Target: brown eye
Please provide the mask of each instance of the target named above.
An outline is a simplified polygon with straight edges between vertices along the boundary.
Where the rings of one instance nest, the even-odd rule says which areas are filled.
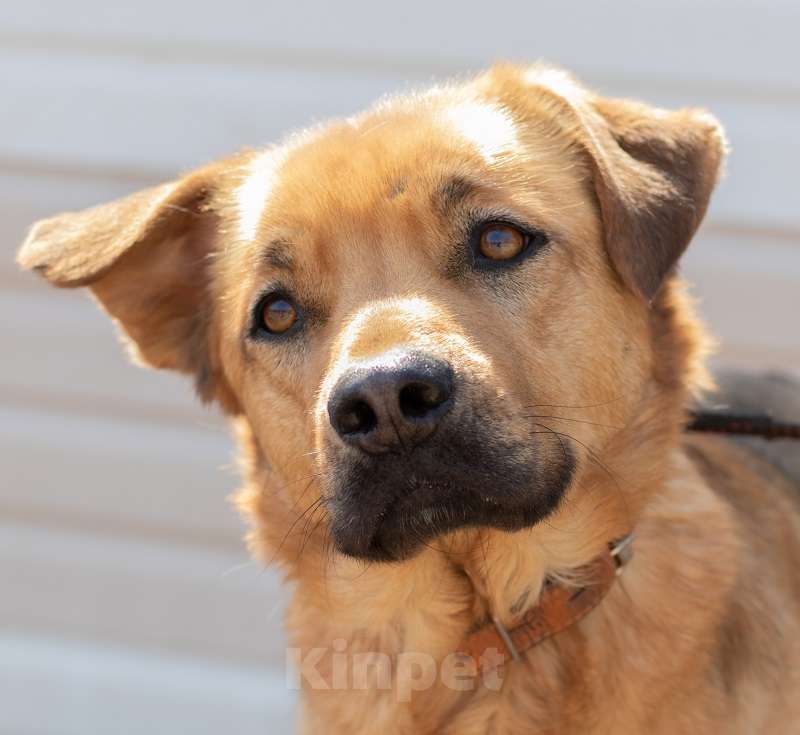
[[[509,225],[499,224],[489,224],[481,231],[479,245],[480,254],[489,259],[496,261],[510,260],[517,256],[525,249],[527,242],[526,236],[516,228]]]
[[[261,319],[263,328],[269,332],[275,334],[281,334],[287,332],[296,322],[298,318],[298,313],[294,304],[286,298],[281,296],[274,296],[267,299],[264,303],[262,308]]]

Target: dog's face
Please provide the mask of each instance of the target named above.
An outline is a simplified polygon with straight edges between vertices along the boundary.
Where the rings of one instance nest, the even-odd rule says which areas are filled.
[[[703,115],[668,115],[647,108],[592,98],[563,76],[546,69],[500,69],[468,84],[388,103],[362,116],[312,132],[262,153],[246,154],[98,210],[53,219],[34,229],[21,259],[61,285],[90,285],[150,363],[195,373],[201,392],[248,419],[275,502],[299,511],[318,507],[339,551],[370,560],[404,560],[435,538],[462,529],[491,527],[511,532],[538,523],[564,500],[593,450],[615,425],[624,424],[654,365],[648,341],[648,304],[700,221],[715,177],[721,148],[718,128]]]
[[[434,536],[459,527],[489,525],[512,531],[539,521],[559,502],[581,458],[580,447],[563,434],[549,431],[534,417],[553,412],[536,406],[566,396],[580,402],[579,370],[596,371],[598,355],[586,356],[581,350],[601,322],[603,307],[590,286],[594,271],[614,297],[613,273],[604,273],[604,257],[595,209],[582,178],[579,158],[569,162],[526,137],[511,114],[488,102],[461,103],[432,99],[418,109],[380,112],[337,127],[285,155],[278,166],[271,151],[250,162],[240,191],[245,241],[258,244],[237,250],[222,266],[236,327],[225,333],[241,400],[269,459],[278,467],[310,452],[306,474],[317,470],[336,545],[348,554],[373,559],[401,559]],[[468,130],[476,120],[492,138],[490,147]],[[620,356],[624,337],[612,348]]]

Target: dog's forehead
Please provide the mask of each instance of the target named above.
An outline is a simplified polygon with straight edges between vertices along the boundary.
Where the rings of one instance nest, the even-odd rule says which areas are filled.
[[[479,99],[433,100],[423,98],[412,103],[405,100],[297,137],[281,147],[276,147],[255,155],[248,163],[235,196],[238,213],[239,240],[256,242],[269,226],[285,226],[290,222],[307,226],[327,214],[343,215],[374,211],[376,205],[405,193],[413,183],[417,192],[434,190],[459,174],[479,179],[501,160],[518,154],[520,150],[518,127],[510,112],[493,102]]]

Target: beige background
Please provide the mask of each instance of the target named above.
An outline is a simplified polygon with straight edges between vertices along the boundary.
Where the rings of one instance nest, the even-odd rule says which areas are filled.
[[[481,67],[496,58],[561,62],[607,93],[636,96],[665,105],[706,105],[726,123],[733,148],[727,178],[684,265],[704,313],[723,343],[718,362],[800,371],[800,191],[799,5],[796,0],[632,2],[506,2],[475,4],[413,0],[393,4],[140,0],[120,6],[107,0],[30,0],[0,5],[0,285],[0,708],[0,733],[11,735],[78,735],[116,733],[284,733],[294,697],[284,689],[281,596],[275,576],[249,562],[241,544],[242,524],[225,502],[237,483],[231,442],[220,419],[195,405],[188,385],[176,377],[136,370],[126,364],[110,325],[83,294],[52,291],[15,269],[12,255],[28,224],[39,217],[108,200],[245,145],[264,144],[294,126],[357,110],[383,93]]]

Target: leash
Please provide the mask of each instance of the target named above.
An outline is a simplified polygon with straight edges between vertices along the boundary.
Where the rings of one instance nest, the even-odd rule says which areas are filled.
[[[774,419],[768,414],[729,413],[713,409],[711,410],[695,410],[690,413],[690,420],[686,427],[689,431],[727,434],[745,436],[754,436],[769,440],[782,439],[800,440],[800,423],[779,421]]]

